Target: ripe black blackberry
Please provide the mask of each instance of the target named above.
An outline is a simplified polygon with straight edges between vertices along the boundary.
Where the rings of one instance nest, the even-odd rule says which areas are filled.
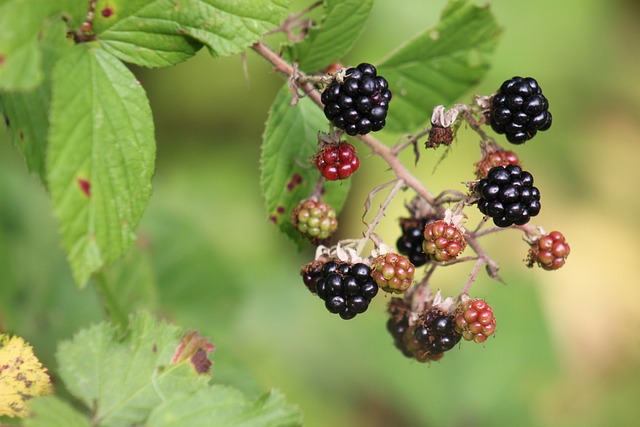
[[[315,293],[325,302],[325,306],[330,313],[338,314],[345,320],[350,319],[361,313],[365,312],[371,301],[378,291],[378,287],[371,277],[371,269],[363,263],[352,264],[333,259],[324,264],[315,283]]]
[[[402,230],[402,234],[397,240],[396,245],[399,253],[408,257],[411,262],[415,267],[419,267],[423,265],[428,261],[428,256],[423,252],[422,245],[424,241],[424,229],[427,223],[432,221],[436,218],[401,218],[400,223]]]
[[[549,129],[552,123],[552,116],[548,109],[548,102],[536,80],[530,77],[524,78],[516,76],[504,82],[491,100],[490,115],[490,123],[493,130],[500,134],[505,134],[508,141],[515,144],[521,144],[535,136],[537,132]]]
[[[476,188],[476,192],[479,197],[478,208],[482,213],[491,217],[496,226],[507,227],[513,224],[520,225],[526,224],[532,216],[536,216],[540,210],[540,194],[538,189],[533,186],[533,177],[529,172],[523,171],[518,165],[494,166],[489,172],[486,178],[480,180]]]
[[[417,343],[421,345],[421,349],[428,352],[432,356],[436,356],[445,352],[451,349],[460,341],[462,336],[455,330],[455,317],[437,308],[431,308],[419,317],[414,330],[413,337]]]
[[[377,70],[372,64],[363,63],[354,68],[350,68],[346,70],[343,82],[334,81],[322,92],[321,99],[324,105],[324,114],[335,126],[343,130],[349,135],[366,134],[372,131],[379,131],[385,126],[388,107],[392,95],[388,88],[388,82],[381,76],[377,76]]]

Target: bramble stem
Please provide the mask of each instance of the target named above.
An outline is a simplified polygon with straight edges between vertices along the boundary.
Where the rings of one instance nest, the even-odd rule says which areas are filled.
[[[429,130],[424,130],[412,137],[404,144],[391,148],[369,134],[355,136],[370,148],[373,153],[381,157],[395,174],[399,182],[409,187],[429,204],[440,218],[444,218],[445,209],[440,200],[424,186],[420,180],[410,173],[400,161],[397,155],[400,150],[413,143],[420,137],[426,134]],[[305,74],[284,60],[276,53],[263,43],[259,42],[251,46],[253,50],[272,64],[275,70],[284,74],[298,87],[302,89],[303,93],[321,108],[324,108],[319,91],[314,88]],[[465,232],[464,237],[468,244],[475,252],[478,258],[473,272],[464,288],[468,289],[475,278],[482,265],[486,265],[489,276],[497,280],[501,280],[497,273],[499,267],[497,263],[493,261],[476,239],[475,232]],[[484,139],[485,134],[480,128],[480,123],[475,120],[469,107],[465,107],[463,111],[465,120]],[[371,230],[366,232],[371,236]],[[296,92],[293,96],[299,96]]]

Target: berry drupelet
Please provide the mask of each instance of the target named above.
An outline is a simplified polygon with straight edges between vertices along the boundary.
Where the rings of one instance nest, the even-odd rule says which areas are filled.
[[[533,186],[533,177],[529,172],[523,171],[518,165],[511,165],[504,166],[496,166],[489,171],[486,178],[480,180],[476,188],[476,192],[479,197],[478,208],[483,214],[492,217],[496,227],[507,227],[513,224],[520,225],[526,224],[532,216],[536,216],[540,210],[540,194],[538,189]]]
[[[514,144],[521,144],[534,137],[538,131],[545,131],[549,129],[552,123],[552,115],[548,110],[549,104],[536,80],[530,77],[524,78],[516,76],[504,82],[496,94],[492,98],[489,112],[491,128],[499,134],[505,134],[508,141]]]
[[[392,95],[388,87],[388,82],[382,76],[378,76],[376,68],[372,64],[362,63],[356,67],[347,69],[342,83],[334,81],[322,92],[321,99],[324,106],[324,114],[335,126],[343,130],[349,135],[366,134],[372,131],[379,131],[385,126],[388,108]]]

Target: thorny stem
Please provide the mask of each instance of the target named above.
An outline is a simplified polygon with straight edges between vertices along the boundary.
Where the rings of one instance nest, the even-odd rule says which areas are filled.
[[[411,174],[399,160],[397,154],[401,149],[415,142],[420,135],[424,136],[429,131],[425,130],[411,138],[405,143],[391,148],[369,134],[363,135],[357,135],[357,138],[370,148],[373,153],[381,157],[388,165],[398,179],[398,187],[402,184],[411,188],[431,206],[439,217],[444,217],[445,209],[438,198],[431,193],[415,176]],[[263,43],[259,42],[251,46],[253,50],[272,64],[276,71],[284,73],[316,104],[321,108],[325,107],[321,101],[320,92],[314,88],[305,74],[284,60],[276,53]],[[475,232],[466,232],[464,236],[466,243],[477,253],[477,262],[464,290],[468,288],[482,266],[486,265],[489,276],[497,280],[501,280],[497,273],[499,268],[498,264],[492,260],[485,250],[478,242]],[[490,139],[480,127],[480,123],[473,118],[472,109],[461,104],[456,106],[463,111],[465,120],[483,139]],[[366,235],[372,235],[372,227],[367,230]],[[382,208],[379,213],[380,219],[384,213]],[[429,270],[427,276],[434,270]],[[389,196],[386,204],[390,203]],[[396,193],[392,191],[390,196]],[[437,266],[433,265],[432,269]]]

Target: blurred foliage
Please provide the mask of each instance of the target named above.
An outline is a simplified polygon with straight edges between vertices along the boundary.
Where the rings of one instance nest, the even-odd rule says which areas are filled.
[[[504,30],[492,70],[475,92],[490,95],[504,79],[522,74],[537,78],[551,102],[555,126],[523,146],[513,148],[536,178],[545,206],[535,222],[548,230],[561,229],[573,249],[566,266],[556,273],[527,269],[522,262],[527,250],[518,233],[506,231],[482,241],[501,266],[506,286],[480,276],[471,293],[489,299],[498,319],[497,335],[482,347],[469,344],[449,352],[442,361],[428,366],[404,358],[394,347],[385,327],[385,297],[378,297],[368,312],[347,323],[327,313],[319,300],[308,293],[298,275],[299,268],[314,256],[311,249],[300,252],[268,222],[258,183],[259,146],[268,110],[284,79],[253,53],[214,61],[204,52],[178,66],[159,70],[134,70],[151,100],[159,149],[153,193],[141,226],[139,248],[150,263],[156,294],[143,294],[131,307],[153,304],[161,314],[185,328],[196,328],[216,344],[214,380],[235,385],[254,396],[271,387],[282,389],[288,401],[300,405],[307,426],[577,426],[628,425],[640,415],[640,318],[635,263],[640,256],[637,188],[640,183],[640,169],[635,164],[640,153],[640,87],[635,83],[640,69],[640,9],[636,2],[584,0],[524,2],[493,0],[492,9]],[[78,292],[65,262],[50,205],[36,177],[31,177],[5,131],[0,133],[0,330],[25,337],[45,366],[54,366],[55,341],[70,338],[74,331],[105,318],[101,297],[93,285]],[[377,0],[364,33],[346,62],[379,61],[408,38],[434,24],[445,1],[403,1]],[[463,189],[461,182],[472,179],[478,138],[463,129],[444,161],[433,171],[442,152],[423,152],[419,165],[410,169],[435,192],[448,188]],[[360,145],[363,161],[341,219],[342,237],[359,236],[363,229],[360,219],[367,192],[391,178],[379,158],[365,158],[366,150]],[[433,285],[455,295],[467,279],[469,265],[437,270]],[[401,200],[397,200],[377,231],[391,245],[401,230],[394,219],[405,214]],[[380,135],[392,144],[400,135]],[[411,152],[401,158],[413,166]]]

